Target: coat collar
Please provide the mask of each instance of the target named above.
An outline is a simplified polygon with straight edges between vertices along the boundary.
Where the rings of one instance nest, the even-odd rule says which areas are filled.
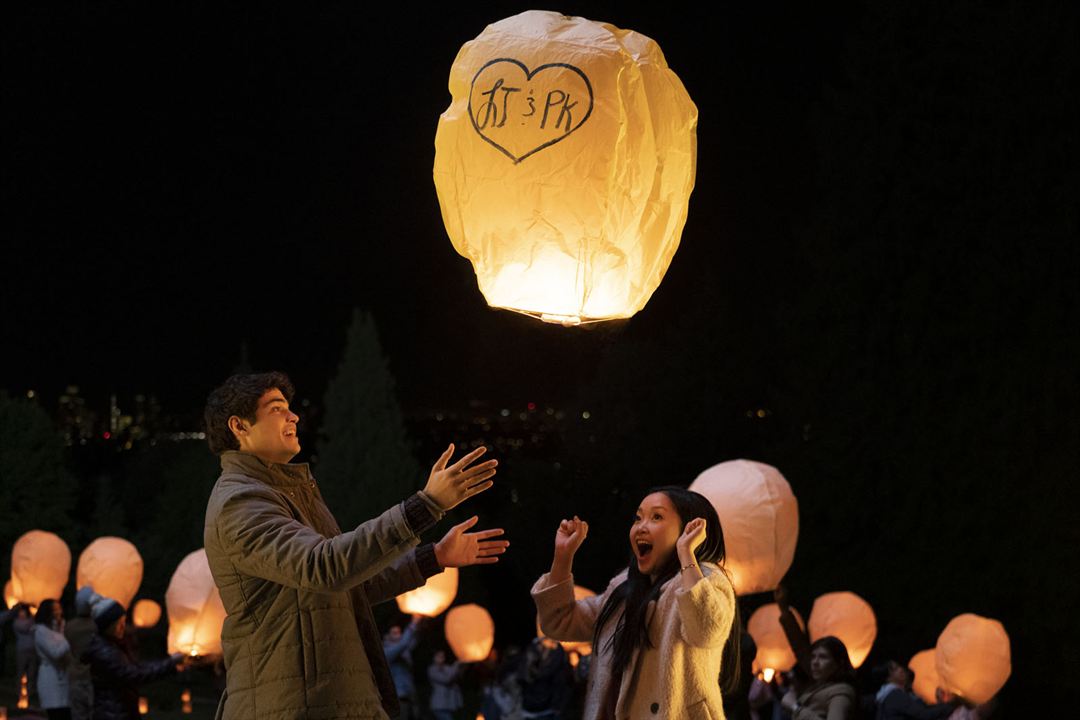
[[[239,451],[225,451],[220,457],[221,466],[223,474],[234,473],[257,479],[275,487],[289,487],[305,485],[313,481],[308,463],[291,463],[287,464],[269,463],[254,455]]]

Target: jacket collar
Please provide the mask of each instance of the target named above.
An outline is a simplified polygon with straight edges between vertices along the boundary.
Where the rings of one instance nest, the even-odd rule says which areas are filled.
[[[220,457],[221,466],[223,474],[234,473],[257,479],[276,487],[288,487],[304,485],[308,484],[312,479],[308,463],[269,463],[254,455],[239,451],[226,451]]]

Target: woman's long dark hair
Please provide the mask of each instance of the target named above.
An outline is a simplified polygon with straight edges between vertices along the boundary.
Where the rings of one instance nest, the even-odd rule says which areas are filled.
[[[59,600],[53,599],[46,599],[40,605],[34,617],[35,623],[44,625],[50,627],[60,608]]]
[[[850,660],[849,653],[844,643],[838,638],[834,636],[824,636],[810,645],[811,654],[817,648],[824,648],[829,654],[836,666],[836,671],[828,678],[822,679],[821,684],[846,683],[854,687],[856,678],[854,669]]]
[[[667,562],[659,569],[655,583],[638,569],[636,556],[631,552],[628,568],[627,580],[614,589],[602,608],[595,626],[593,644],[596,652],[612,652],[611,671],[613,677],[617,677],[627,670],[634,652],[642,647],[651,647],[645,620],[649,601],[658,598],[663,585],[680,571],[680,563],[677,552],[673,552]],[[725,557],[725,547],[722,527],[715,509],[707,499],[698,493],[676,486],[662,486],[647,490],[646,495],[658,492],[665,494],[677,511],[683,528],[692,519],[700,517],[706,520],[706,539],[695,551],[695,557],[699,562],[709,562],[722,567]],[[722,693],[731,693],[736,689],[739,679],[741,622],[736,601],[731,630],[723,651],[720,682]],[[618,620],[611,640],[606,647],[601,647],[599,639],[601,631],[617,612],[621,605],[624,609]]]

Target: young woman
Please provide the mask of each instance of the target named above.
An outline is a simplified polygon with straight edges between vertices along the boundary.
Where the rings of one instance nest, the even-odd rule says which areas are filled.
[[[826,636],[813,643],[810,648],[810,671],[812,684],[796,697],[795,691],[789,691],[780,703],[794,720],[850,720],[855,717],[856,695],[854,685],[854,670],[844,643],[834,636]]]
[[[35,627],[34,642],[40,661],[37,679],[37,690],[41,707],[46,710],[49,720],[67,720],[71,718],[69,694],[68,666],[71,660],[70,645],[64,634],[64,620],[62,608],[58,600],[49,599],[42,602],[35,616]]]
[[[584,720],[724,718],[721,690],[728,691],[736,684],[738,671],[739,624],[733,586],[721,566],[725,556],[722,528],[714,508],[701,494],[667,485],[650,491],[639,505],[629,531],[631,557],[627,570],[616,575],[602,595],[575,602],[571,563],[588,532],[588,524],[578,518],[562,521],[557,531],[552,569],[538,580],[532,591],[544,634],[558,641],[593,641],[594,653],[585,701]]]

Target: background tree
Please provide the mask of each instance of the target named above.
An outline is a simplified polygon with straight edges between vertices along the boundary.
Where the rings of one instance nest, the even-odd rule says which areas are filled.
[[[395,393],[395,384],[379,339],[376,325],[370,313],[356,309],[348,331],[342,359],[335,377],[328,383],[323,406],[323,421],[320,428],[315,474],[328,505],[343,528],[347,529],[378,515],[422,487],[425,479],[414,456]]]

